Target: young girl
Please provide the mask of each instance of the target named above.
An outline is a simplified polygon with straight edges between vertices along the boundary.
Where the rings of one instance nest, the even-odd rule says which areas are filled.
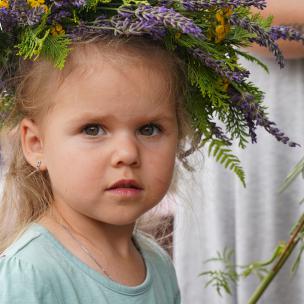
[[[136,225],[140,217],[159,203],[170,188],[176,157],[186,164],[185,157],[209,141],[217,159],[234,171],[244,183],[244,175],[237,159],[230,154],[228,146],[235,137],[244,146],[249,137],[256,142],[255,129],[257,125],[263,126],[280,141],[295,145],[268,120],[261,104],[263,94],[247,80],[249,73],[237,63],[237,46],[248,43],[250,39],[269,38],[268,45],[282,65],[282,60],[279,50],[262,27],[263,21],[255,16],[255,35],[237,35],[252,30],[242,18],[250,15],[248,6],[264,7],[264,1],[212,2],[195,1],[167,2],[126,1],[120,2],[91,0],[47,1],[42,0],[14,1],[0,0],[0,61],[3,80],[1,84],[1,116],[4,120],[3,132],[9,146],[5,161],[7,168],[0,212],[0,304],[29,303],[33,304],[62,303],[141,303],[166,304],[181,303],[174,269],[168,256],[153,240],[140,232]],[[215,116],[223,120],[227,127],[226,134],[214,121]],[[190,139],[189,144],[184,145],[186,137]]]
[[[15,182],[19,196],[17,202],[5,196],[2,208],[8,226],[15,225],[13,235],[25,229],[21,237],[3,252],[0,262],[0,278],[1,284],[0,303],[102,303],[179,303],[179,293],[174,270],[169,257],[151,239],[133,231],[138,218],[157,204],[167,192],[171,182],[178,145],[183,135],[180,121],[182,114],[177,102],[179,97],[176,93],[178,66],[165,51],[144,41],[108,41],[104,40],[74,46],[63,71],[59,71],[46,61],[40,61],[32,65],[26,75],[19,91],[19,110],[23,117],[15,134],[14,155],[8,173],[5,195],[9,196],[8,190]],[[7,233],[6,239],[7,245],[13,237]],[[15,210],[8,210],[10,206]]]

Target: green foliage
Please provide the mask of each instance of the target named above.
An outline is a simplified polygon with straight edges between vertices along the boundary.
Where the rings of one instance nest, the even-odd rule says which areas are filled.
[[[248,46],[251,42],[251,38],[256,37],[258,33],[251,33],[239,26],[232,26],[229,21],[232,13],[237,16],[262,27],[265,31],[269,29],[272,19],[268,18],[264,19],[260,14],[253,14],[247,5],[241,3],[237,8],[233,8],[231,12],[216,4],[209,8],[196,11],[187,10],[179,0],[168,3],[168,15],[164,18],[163,12],[151,12],[152,16],[143,16],[147,19],[152,18],[159,20],[153,26],[149,23],[149,29],[143,26],[143,21],[137,10],[140,5],[160,6],[160,2],[156,0],[87,0],[84,7],[69,5],[62,7],[65,17],[57,24],[58,20],[52,12],[53,5],[46,1],[45,12],[40,21],[40,13],[22,21],[16,21],[9,33],[0,32],[0,64],[1,68],[8,66],[8,62],[14,62],[14,72],[19,55],[26,59],[35,60],[41,55],[54,63],[56,67],[62,69],[71,47],[72,42],[64,32],[69,33],[69,29],[80,27],[79,40],[101,35],[125,36],[134,35],[148,37],[148,31],[161,29],[166,33],[166,37],[156,42],[161,44],[184,64],[187,79],[185,84],[186,98],[186,107],[191,117],[194,130],[201,140],[197,147],[210,143],[210,148],[216,160],[237,174],[245,186],[245,176],[237,157],[233,155],[228,147],[228,143],[233,140],[238,141],[240,148],[245,148],[248,142],[250,125],[246,122],[245,111],[241,112],[231,105],[231,92],[229,88],[234,88],[242,94],[252,94],[260,106],[263,100],[263,94],[252,84],[245,79],[231,74],[245,71],[238,62],[238,56],[242,56],[267,70],[266,66],[257,59],[239,49],[240,46]],[[23,16],[34,13],[30,4],[26,2],[24,6],[17,8],[17,13]],[[220,129],[214,124],[215,119],[219,119],[225,126],[222,135]],[[194,29],[195,24],[198,31],[202,30],[202,37],[191,33],[190,28]],[[118,12],[126,12],[132,17],[124,20],[122,15],[117,17]],[[53,27],[57,25],[64,30],[58,30],[59,35],[54,35]],[[199,49],[203,58],[197,58],[193,49]],[[3,79],[11,73],[1,71]],[[264,110],[262,106],[260,112],[264,115]],[[171,25],[170,17],[176,26]]]
[[[199,87],[200,91],[203,98],[208,97],[212,105],[216,111],[223,111],[225,112],[229,110],[229,106],[226,102],[228,98],[227,94],[223,90],[222,85],[219,81],[219,77],[213,72],[208,68],[202,65],[199,61],[193,60],[188,66],[188,72],[187,74],[189,82],[194,86]]]
[[[219,162],[224,165],[225,168],[229,168],[232,171],[238,176],[244,187],[246,187],[245,178],[245,173],[243,169],[240,165],[240,161],[237,156],[233,155],[231,149],[229,148],[228,147],[226,143],[220,140],[215,139],[214,138],[209,145],[208,152],[209,157],[212,153],[212,155],[218,163]]]
[[[36,60],[39,56],[42,50],[43,46],[44,43],[50,32],[50,30],[45,30],[47,31],[43,32],[39,29],[37,29],[27,28],[22,34],[21,42],[17,45],[18,51],[17,55],[21,56],[25,59],[29,59]]]
[[[299,268],[300,262],[301,262],[304,250],[304,241],[303,243],[304,237],[304,233],[302,230],[301,234],[301,238],[302,242],[300,247],[297,253],[296,258],[292,265],[291,270],[292,273],[295,273]]]
[[[64,67],[65,60],[68,55],[70,50],[69,47],[71,43],[70,39],[69,39],[64,35],[49,35],[45,40],[41,51],[45,57],[46,58],[53,62],[56,67],[60,69]]]
[[[144,4],[145,5],[149,5],[149,2],[145,0],[123,0],[123,5],[128,6],[135,4],[136,5]]]
[[[221,269],[212,270],[208,270],[201,273],[198,275],[208,277],[205,287],[211,286],[215,287],[217,292],[221,295],[223,291],[231,295],[232,285],[234,285],[242,278],[246,278],[251,275],[255,275],[261,282],[270,272],[267,267],[271,265],[279,258],[286,247],[286,243],[280,243],[275,249],[270,259],[263,261],[256,261],[249,264],[240,266],[234,264],[234,251],[226,247],[224,248],[223,253],[217,251],[216,258],[211,258],[205,261],[205,264],[212,262],[215,262],[221,265]],[[239,268],[242,271],[238,271]]]
[[[195,87],[190,87],[186,96],[186,106],[188,111],[191,115],[193,126],[192,126],[194,130],[197,130],[197,132],[205,137],[202,143],[203,146],[204,141],[208,141],[212,136],[212,131],[211,133],[209,122],[211,118],[209,111],[211,111],[209,103],[210,103],[209,99],[202,97],[199,89]]]
[[[265,18],[259,13],[251,15],[251,21],[257,23],[266,31],[268,31],[270,28],[272,24],[273,20],[273,16],[269,16]]]
[[[98,4],[102,3],[107,4],[112,2],[112,0],[87,0],[86,3],[86,9],[88,10],[97,9],[95,8],[99,5]]]
[[[304,176],[304,156],[292,169],[288,174],[286,178],[280,188],[279,191],[281,193],[286,190],[297,177],[302,174],[303,178]]]
[[[253,56],[246,52],[239,50],[235,50],[235,52],[239,55],[243,57],[249,61],[257,64],[263,68],[268,74],[269,72],[269,70],[267,66],[261,61],[257,58]]]
[[[42,18],[41,23],[35,28],[30,27],[26,27],[24,31],[21,34],[20,39],[20,43],[16,46],[19,50],[17,55],[21,56],[25,59],[29,59],[36,60],[39,56],[42,50],[44,42],[50,33],[50,29],[47,26],[47,18],[50,12],[43,15]]]
[[[255,36],[255,35],[250,33],[244,29],[239,27],[231,27],[231,29],[227,37],[226,38],[226,43],[228,44],[232,44],[236,46],[246,47],[250,45],[249,39]]]
[[[223,291],[231,295],[232,293],[232,287],[239,279],[239,274],[235,270],[235,266],[233,260],[234,251],[227,248],[226,247],[222,253],[217,251],[217,256],[206,261],[205,263],[215,262],[219,262],[223,265],[223,269],[214,270],[210,270],[200,273],[199,276],[207,276],[210,278],[205,285],[205,287],[211,286],[215,287],[217,292],[221,297]]]

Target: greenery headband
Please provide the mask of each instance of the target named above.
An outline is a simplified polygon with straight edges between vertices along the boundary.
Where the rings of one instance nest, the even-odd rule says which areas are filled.
[[[193,128],[196,132],[196,146],[200,147],[208,143],[210,152],[218,161],[236,173],[244,184],[245,177],[238,158],[232,154],[229,147],[234,140],[243,149],[250,140],[253,144],[257,141],[256,130],[257,126],[261,126],[279,141],[292,147],[297,146],[267,118],[266,108],[263,104],[264,93],[248,80],[249,72],[238,63],[238,57],[241,56],[261,66],[267,71],[267,67],[261,62],[241,49],[255,43],[268,48],[274,55],[279,65],[283,68],[284,60],[276,41],[279,39],[304,41],[304,35],[292,28],[285,26],[271,26],[272,18],[262,18],[260,14],[255,14],[250,11],[251,6],[261,10],[266,7],[266,0],[84,0],[0,0],[0,113],[2,122],[14,107],[14,88],[10,87],[7,80],[14,75],[20,58],[32,60],[42,57],[52,61],[57,68],[62,69],[70,50],[71,43],[89,37],[106,35],[123,36],[142,36],[157,41],[165,48],[182,59],[185,64],[187,76],[186,107],[192,118]],[[215,121],[221,121],[225,127],[219,127]]]

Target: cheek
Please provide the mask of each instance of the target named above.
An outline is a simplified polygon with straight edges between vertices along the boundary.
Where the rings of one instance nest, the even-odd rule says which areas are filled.
[[[146,171],[154,181],[151,181],[153,187],[157,187],[158,191],[163,192],[167,192],[170,185],[173,174],[175,162],[176,154],[176,148],[175,142],[172,142],[172,145],[168,145],[157,151],[159,152],[156,153],[147,160],[149,168]]]
[[[71,145],[61,145],[57,145],[52,147],[48,147],[48,152],[46,156],[46,161],[47,167],[53,187],[66,193],[71,191],[75,191],[75,186],[79,191],[85,190],[88,185],[92,185],[99,181],[100,176],[96,176],[98,175],[97,163],[94,161],[94,157],[87,153],[81,152],[80,153],[81,149],[71,147]],[[77,150],[77,153],[72,152]]]

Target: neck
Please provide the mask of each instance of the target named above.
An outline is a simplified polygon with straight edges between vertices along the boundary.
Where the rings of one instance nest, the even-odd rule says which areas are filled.
[[[127,225],[115,225],[101,222],[83,215],[79,216],[79,213],[65,213],[57,207],[54,207],[49,214],[44,217],[41,224],[59,224],[63,225],[69,229],[78,237],[90,243],[98,249],[102,251],[106,254],[115,255],[123,257],[126,257],[130,255],[134,249],[134,245],[132,241],[132,238],[135,222]]]

